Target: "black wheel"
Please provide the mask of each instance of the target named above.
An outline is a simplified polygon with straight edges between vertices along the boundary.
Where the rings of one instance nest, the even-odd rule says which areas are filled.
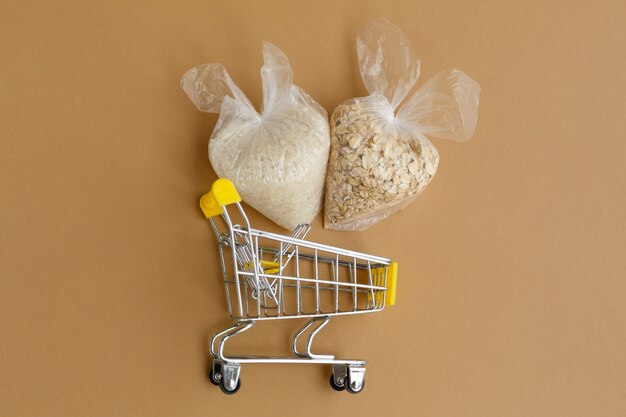
[[[212,367],[209,373],[209,379],[212,384],[217,386],[220,385],[220,382],[215,380],[214,371]]]
[[[241,383],[241,379],[239,379],[235,388],[231,391],[225,388],[224,384],[223,383],[223,378],[221,382],[219,385],[222,392],[228,395],[231,395],[236,393],[240,389]]]
[[[363,380],[363,382],[359,388],[357,389],[356,390],[351,387],[351,383],[349,379],[350,378],[348,378],[345,385],[345,389],[348,393],[352,394],[356,394],[361,392],[364,388],[365,384],[365,380]]]
[[[335,382],[335,379],[333,374],[331,374],[330,379],[330,384],[333,390],[334,389],[336,391],[342,391],[346,388],[345,383],[341,385],[337,385]]]

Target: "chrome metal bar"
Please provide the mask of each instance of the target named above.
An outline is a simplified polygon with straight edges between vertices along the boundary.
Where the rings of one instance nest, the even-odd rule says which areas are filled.
[[[300,314],[302,311],[302,301],[300,283],[301,281],[298,279],[296,282],[296,293],[297,301],[296,299],[297,307],[297,314]],[[298,247],[296,244],[294,251],[296,255],[296,277],[300,279],[299,259],[297,255],[298,253]]]
[[[316,306],[316,310],[315,310],[318,314],[320,311],[320,292],[319,281],[318,264],[317,260],[318,254],[318,250],[314,248],[314,259],[315,281],[315,286]]]
[[[304,239],[310,230],[311,224],[307,223],[303,223],[296,226],[292,233],[290,237],[296,239],[300,239],[300,240]],[[283,255],[286,255],[290,248],[291,248],[292,244],[287,244],[283,250]],[[277,263],[277,254],[273,261]]]
[[[230,235],[233,249],[232,251],[233,259],[233,263],[235,278],[237,282],[236,286],[236,290],[238,306],[240,316],[243,316],[243,311],[241,293],[240,285],[239,280],[239,274],[237,264],[237,256],[235,234],[234,229],[229,217],[227,211],[226,207],[223,207],[223,212],[222,216],[226,222],[228,226],[230,231]]]
[[[252,252],[256,255],[256,259],[260,259],[258,257],[258,236],[257,236],[253,239],[255,239],[255,244],[253,248],[252,247]],[[261,297],[259,292],[259,296],[257,298],[257,315],[261,317]],[[258,284],[259,279],[258,275],[256,275],[255,278]],[[262,267],[259,262],[257,263],[258,267],[262,269]],[[258,291],[261,291],[261,288],[259,286]],[[253,252],[255,247],[257,252]],[[254,269],[257,270],[256,266]],[[264,280],[267,282],[267,279]],[[254,258],[253,261],[254,263]]]
[[[228,279],[226,267],[223,252],[223,245],[218,243],[218,249],[222,270],[224,284],[229,315],[233,315],[229,289]]]
[[[218,348],[217,354],[217,358],[223,361],[227,361],[227,359],[224,355],[223,352],[225,344],[230,338],[247,330],[251,328],[255,323],[252,319],[251,321],[246,321],[240,322],[241,326],[234,329],[223,336]]]
[[[370,293],[371,299],[368,296],[367,306],[369,309],[370,303],[370,301],[372,305],[375,305],[374,291],[375,290],[371,289],[371,295]],[[372,276],[371,269],[371,265],[369,261],[368,262],[368,279],[369,285],[373,286]]]
[[[335,262],[335,258],[326,257],[318,255],[318,262],[323,263],[330,264]],[[304,260],[308,260],[313,261],[314,255],[309,254],[305,253],[299,252],[299,257]],[[357,261],[357,269],[361,269],[364,270],[368,268],[367,261],[362,263]],[[278,253],[277,249],[265,246],[263,246],[263,250],[269,253]],[[346,266],[352,265],[352,262],[341,260],[338,263],[342,266]],[[387,264],[380,264],[374,263],[372,266],[380,265],[381,267]]]
[[[373,289],[382,291],[386,291],[386,287],[380,286],[371,286],[367,284],[355,284],[351,282],[343,282],[324,280],[317,280],[318,283],[332,285],[337,287],[341,286],[348,287],[353,287],[355,286],[361,289]],[[293,277],[289,276],[281,276],[280,278],[284,280],[293,281],[298,281],[315,283],[317,281],[314,279]],[[252,275],[251,272],[240,271],[239,274],[242,275]],[[267,274],[258,274],[261,276],[270,277],[274,276]],[[337,271],[335,271],[335,277],[338,278]]]
[[[250,230],[250,224],[247,216],[240,203],[236,202],[235,204],[240,214],[244,221],[248,232],[245,240],[250,246],[250,254],[251,258],[250,262],[252,263],[254,274],[254,279],[257,291],[260,291],[260,287],[258,273],[258,265],[260,265],[260,262],[258,262],[257,253],[256,249],[253,244],[253,236]],[[260,304],[258,306],[259,314],[260,316]],[[231,232],[235,229],[231,226]],[[226,210],[224,206],[224,213],[226,213]],[[260,303],[260,301],[257,297],[258,302]]]
[[[332,364],[352,366],[365,366],[368,361],[349,359],[329,359],[305,358],[291,357],[269,356],[254,356],[251,355],[247,356],[236,356],[224,357],[225,361],[241,364],[247,363],[250,364],[268,364],[272,363],[289,364]]]
[[[339,283],[338,285],[339,279],[339,254],[337,254],[336,257],[336,266],[334,272],[334,279],[336,283],[335,288],[334,298],[335,302],[335,312],[339,312]]]
[[[219,242],[220,237],[220,233],[217,227],[213,218],[209,218],[209,221],[214,232]]]
[[[283,256],[287,254],[287,259],[285,262],[285,266],[290,262],[294,255],[295,251],[293,251],[289,252],[288,248],[289,249],[293,244],[292,243],[288,243],[285,249],[283,249]],[[300,233],[300,229],[297,228],[303,225],[301,225],[297,227],[296,228],[290,237],[297,238]],[[308,225],[308,227],[304,233],[305,234],[301,237],[307,236],[306,235],[311,227],[311,225]],[[288,252],[290,253],[288,254],[286,253]]]
[[[281,235],[258,230],[256,229],[249,229],[247,232],[253,235],[257,235],[260,237],[281,242],[295,244],[311,249],[316,249],[327,252],[349,257],[356,257],[360,259],[383,264],[388,266],[391,262],[391,259],[376,256],[354,251],[331,246],[313,242],[289,237]],[[245,231],[237,230],[237,232],[243,232]]]
[[[365,294],[370,292],[372,290],[368,284],[357,284],[357,294]],[[352,283],[343,283],[339,283],[340,286],[339,291],[342,292],[352,292],[353,287]],[[334,284],[333,280],[333,288],[324,287],[320,287],[318,291],[335,291]],[[288,288],[295,288],[298,286],[292,283],[286,282],[288,283],[283,283],[283,287]],[[314,285],[309,285],[301,284],[302,289],[314,289],[317,287]],[[233,285],[236,281],[225,281]],[[342,288],[342,286],[346,284],[347,288]],[[308,283],[313,280],[307,280]]]
[[[321,314],[313,313],[307,313],[298,315],[292,314],[287,314],[279,316],[257,317],[248,318],[255,321],[274,320],[286,319],[289,320],[296,318],[306,318],[319,317]],[[353,311],[326,312],[322,313],[323,315],[334,316],[346,315],[359,314],[366,314],[375,312],[379,311],[383,309],[383,307],[382,307]]]
[[[388,268],[389,267],[385,267],[384,272],[384,282],[385,292],[387,288]],[[386,302],[386,297],[383,296],[382,299],[382,307],[384,307]]]
[[[296,332],[292,338],[292,345],[291,347],[292,351],[296,356],[301,357],[307,357],[306,354],[299,352],[297,345],[298,340],[301,335],[315,323],[317,318],[313,318],[307,322]]]
[[[356,258],[352,258],[354,259],[354,266],[352,269],[352,274],[353,283],[357,285],[357,273],[356,262]],[[353,297],[353,307],[356,312],[357,309],[357,298],[356,287],[352,287]]]
[[[250,285],[249,280],[244,279],[242,281],[244,288],[244,293],[246,316],[249,317],[250,315],[249,308],[249,304],[248,287],[252,288]],[[254,290],[252,290],[252,295],[254,298]]]
[[[213,335],[209,343],[209,351],[212,357],[217,358],[217,353],[214,348],[214,344],[216,339],[225,334],[241,326],[246,322],[239,321],[233,325]]]
[[[292,351],[296,356],[306,358],[330,359],[334,358],[334,355],[315,354],[311,352],[311,347],[313,339],[322,328],[327,325],[330,320],[329,316],[319,316],[311,319],[302,327],[295,334],[292,339]],[[308,336],[306,344],[306,351],[303,353],[298,351],[297,344],[299,337],[316,323],[319,323]]]
[[[283,244],[281,241],[280,246],[281,248],[279,260],[279,274],[282,278],[279,278],[279,298],[282,302],[279,302],[279,308],[278,310],[280,316],[280,314],[281,310],[284,315],[285,313],[284,302],[284,296],[283,281],[282,277],[284,268],[283,259]]]
[[[334,358],[334,355],[315,354],[311,352],[311,348],[313,340],[320,330],[328,324],[330,320],[330,316],[326,316],[322,318],[316,318],[312,320],[320,321],[321,319],[321,323],[312,331],[307,340],[306,349],[306,354],[309,358],[316,359],[330,359]]]

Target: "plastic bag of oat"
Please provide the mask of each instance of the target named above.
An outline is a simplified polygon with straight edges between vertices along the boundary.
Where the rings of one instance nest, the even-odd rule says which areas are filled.
[[[243,92],[237,87],[221,64],[206,64],[195,67],[186,72],[181,79],[181,87],[200,111],[219,113],[219,118],[209,141],[209,158],[217,176],[229,178],[236,186],[243,200],[280,226],[293,230],[298,224],[310,222],[321,208],[329,150],[329,131],[327,113],[319,104],[293,83],[293,74],[287,57],[280,49],[268,42],[263,42],[264,65],[261,70],[263,89],[263,105],[261,113],[257,112]]]
[[[357,37],[357,51],[361,76],[370,95],[345,101],[336,108],[331,117],[331,150],[326,183],[325,214],[325,228],[339,230],[364,230],[410,204],[425,188],[436,173],[439,161],[439,154],[427,137],[465,141],[470,139],[476,127],[480,86],[460,70],[450,69],[440,72],[407,99],[408,94],[418,79],[420,68],[419,61],[413,54],[404,33],[385,19],[380,18],[373,21],[360,30]]]

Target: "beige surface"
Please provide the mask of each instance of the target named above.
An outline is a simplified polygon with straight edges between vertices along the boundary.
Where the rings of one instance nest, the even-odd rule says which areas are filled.
[[[223,412],[227,415],[336,415],[495,416],[626,416],[626,237],[625,12],[621,2],[408,1],[134,2],[0,2],[0,367],[0,416],[205,416]],[[206,337],[227,324],[213,241],[195,203],[214,178],[205,152],[216,118],[197,112],[179,88],[178,79],[187,68],[205,62],[222,62],[256,105],[260,102],[261,40],[276,42],[290,56],[298,83],[330,111],[343,99],[365,93],[356,69],[354,38],[357,27],[382,13],[406,31],[423,61],[423,81],[450,64],[464,70],[482,85],[479,125],[473,141],[463,144],[435,141],[442,155],[439,174],[422,197],[403,212],[361,234],[323,231],[318,217],[311,239],[393,257],[400,262],[398,305],[379,314],[334,320],[319,340],[319,349],[369,359],[366,391],[355,397],[330,391],[327,368],[311,366],[245,366],[242,390],[236,397],[224,397],[204,376]],[[263,324],[234,344],[239,350],[282,351],[296,323]],[[279,230],[257,215],[252,216],[257,227]]]

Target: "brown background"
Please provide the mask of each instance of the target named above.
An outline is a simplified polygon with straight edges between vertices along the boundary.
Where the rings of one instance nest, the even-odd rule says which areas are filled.
[[[127,416],[288,415],[543,416],[626,416],[626,256],[625,17],[622,2],[368,1],[308,1],[34,2],[0,1],[0,220],[0,416]],[[213,238],[198,209],[197,200],[215,178],[206,155],[207,140],[217,117],[198,112],[177,85],[182,72],[202,62],[222,62],[255,104],[260,104],[261,40],[273,41],[289,55],[299,84],[330,111],[343,99],[366,93],[356,70],[355,33],[362,24],[382,14],[404,29],[423,61],[421,83],[450,64],[467,72],[482,85],[479,126],[471,143],[434,142],[442,156],[439,174],[424,195],[404,211],[363,233],[326,232],[317,218],[311,239],[392,257],[400,263],[398,304],[382,313],[334,320],[317,342],[318,350],[369,359],[366,390],[358,397],[329,390],[325,366],[244,366],[240,394],[226,398],[204,376],[206,336],[228,324]],[[232,344],[235,351],[284,352],[296,322],[262,324]],[[252,221],[259,229],[280,230],[255,213]]]

